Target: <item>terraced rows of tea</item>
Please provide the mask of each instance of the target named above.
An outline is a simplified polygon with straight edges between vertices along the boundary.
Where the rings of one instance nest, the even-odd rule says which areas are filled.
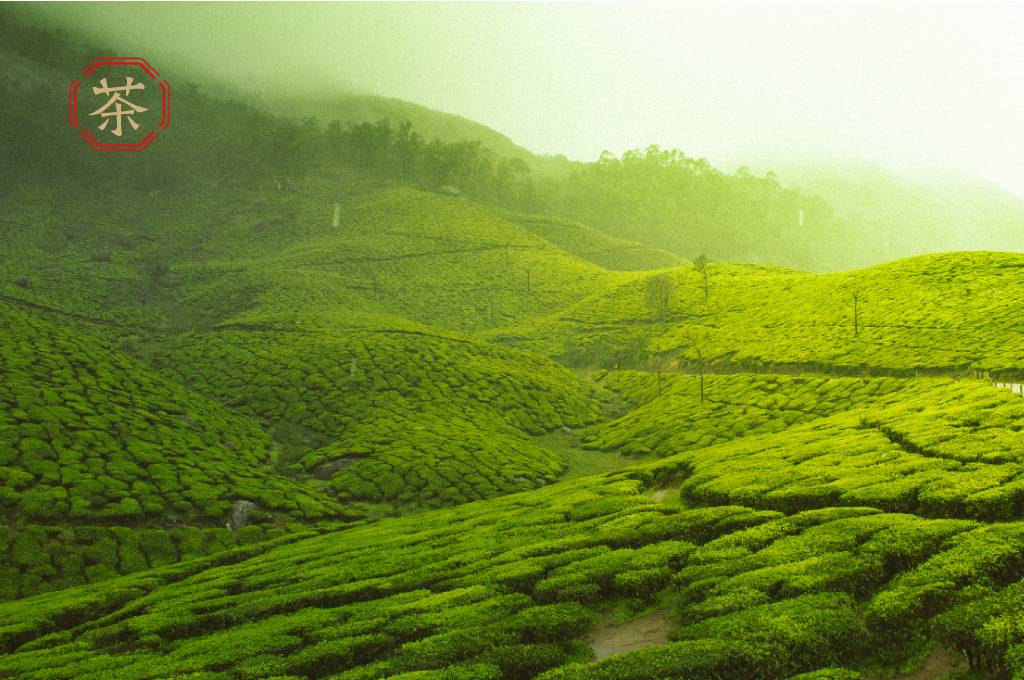
[[[104,578],[223,549],[242,541],[261,540],[268,531],[279,533],[295,521],[352,520],[361,514],[277,471],[272,464],[278,448],[256,422],[168,380],[103,341],[50,322],[8,304],[0,302],[0,323],[9,334],[0,346],[0,405],[0,509],[7,521],[0,529],[0,546],[6,547],[7,560],[0,566],[0,597],[6,598]],[[238,499],[256,503],[264,526],[251,526],[241,535],[223,528],[232,506]]]
[[[311,181],[298,192],[232,190],[231,197],[198,191],[184,213],[176,197],[124,193],[123,204],[146,206],[104,220],[100,196],[53,204],[47,195],[23,193],[2,228],[12,245],[1,257],[4,327],[17,342],[4,343],[3,508],[8,525],[0,539],[7,558],[0,569],[0,597],[11,598],[149,568],[302,528],[313,521],[346,522],[397,507],[446,505],[549,484],[567,468],[560,456],[535,443],[536,434],[593,422],[599,407],[582,380],[547,359],[480,343],[456,331],[427,327],[394,311],[467,328],[561,303],[577,289],[617,275],[567,255],[544,240],[470,204],[377,183]],[[237,503],[256,504],[245,526],[225,528]],[[342,225],[332,225],[333,204],[344,205]],[[490,272],[494,260],[511,278],[503,283]],[[451,258],[461,261],[462,279],[456,286]],[[513,270],[520,266],[529,278],[524,286]]]
[[[612,450],[631,456],[666,455],[701,448],[757,434],[779,432],[787,428],[869,404],[895,403],[905,394],[916,394],[926,383],[908,384],[896,378],[832,378],[779,376],[747,374],[696,376],[674,372],[660,375],[652,372],[623,370],[597,373],[600,384],[618,394],[633,407],[625,416],[595,425],[583,434],[585,448]]]
[[[198,189],[192,198],[125,193],[126,212],[110,216],[97,196],[56,204],[45,194],[24,193],[0,225],[11,247],[0,254],[0,555],[0,676],[33,678],[617,678],[885,678],[913,672],[929,654],[960,660],[979,678],[1024,677],[1024,399],[985,378],[1014,379],[1024,368],[1016,291],[1024,259],[1011,254],[967,253],[917,258],[857,272],[821,275],[749,265],[711,263],[707,291],[698,268],[656,249],[623,242],[566,219],[504,212],[464,200],[354,176],[298,179],[290,191],[238,187]]]
[[[235,554],[199,561],[1,605],[0,639],[10,652],[0,659],[0,672],[31,678],[283,677],[378,678],[647,678],[656,677],[785,678],[820,670],[814,677],[861,677],[927,652],[935,641],[966,650],[979,667],[1018,671],[1022,630],[1009,608],[1019,602],[1024,563],[1024,526],[1016,522],[988,525],[969,519],[926,518],[863,506],[786,513],[727,504],[703,508],[652,500],[643,491],[677,476],[686,463],[685,455],[620,473],[563,483],[550,488],[298,540],[284,546],[265,545],[256,557]],[[612,605],[626,618],[657,607],[674,619],[668,644],[587,663],[586,632]]]
[[[508,214],[506,218],[536,234],[569,253],[610,270],[625,271],[651,270],[682,265],[685,261],[673,253],[637,243],[614,238],[580,223],[565,219],[542,215]]]
[[[1013,520],[1024,511],[1024,469],[1021,457],[1024,452],[1024,400],[1008,392],[994,390],[986,382],[943,383],[888,406],[856,410],[772,435],[759,436],[701,450],[688,457],[692,473],[683,486],[684,497],[698,502],[744,502],[760,507],[796,510],[837,505],[865,505],[935,517],[971,517],[992,520]]]
[[[640,365],[652,354],[666,361],[716,365],[735,370],[799,370],[848,374],[866,372],[911,376],[918,372],[960,372],[971,370],[1018,376],[1024,344],[1024,324],[1020,312],[1024,299],[1024,257],[1018,254],[974,252],[923,256],[853,272],[819,275],[762,267],[710,264],[706,296],[701,274],[689,266],[669,270],[673,288],[665,319],[644,300],[650,275],[618,283],[609,290],[550,314],[546,319],[487,332],[489,338],[591,366]]]
[[[498,214],[466,202],[410,189],[371,182],[310,180],[294,191],[197,191],[185,207],[172,195],[95,197],[87,195],[56,205],[46,196],[19,196],[15,214],[0,223],[3,238],[16,244],[0,261],[0,296],[116,326],[127,336],[151,329],[178,329],[229,323],[315,328],[348,324],[350,317],[389,315],[450,329],[475,330],[499,326],[554,309],[601,290],[609,282],[631,277],[627,274],[609,271],[570,254]],[[105,202],[118,200],[138,207],[103,221]],[[339,225],[333,226],[334,205],[339,208]]]
[[[485,345],[457,335],[437,335],[425,330],[377,328],[330,333],[227,331],[182,335],[152,360],[166,375],[256,417],[290,443],[298,467],[328,481],[338,500],[436,505],[467,501],[530,488],[553,481],[566,466],[557,456],[535,444],[531,436],[562,427],[577,427],[596,419],[599,410],[585,383],[571,372],[540,356]]]

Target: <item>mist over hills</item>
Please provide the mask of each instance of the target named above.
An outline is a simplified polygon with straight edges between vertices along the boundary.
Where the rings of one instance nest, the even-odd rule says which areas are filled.
[[[533,154],[501,133],[467,119],[393,98],[344,91],[303,95],[247,94],[214,78],[206,88],[187,73],[175,107],[181,127],[167,143],[195,161],[146,158],[134,163],[146,167],[132,175],[168,177],[161,181],[177,182],[208,170],[195,151],[205,145],[215,158],[235,155],[247,128],[282,139],[259,154],[264,172],[293,173],[299,170],[288,152],[307,146],[306,156],[324,143],[314,140],[334,123],[341,130],[367,126],[367,144],[389,144],[387,140],[374,141],[369,127],[386,120],[393,135],[404,124],[411,125],[414,145],[426,147],[433,138],[448,145],[456,158],[439,161],[452,168],[460,162],[493,167],[495,172],[527,182],[511,203],[504,188],[484,187],[468,168],[434,171],[419,181],[428,190],[449,182],[479,199],[528,212],[542,212],[582,222],[613,236],[668,250],[685,259],[704,254],[718,261],[746,261],[824,271],[876,264],[894,257],[962,249],[1016,250],[1024,245],[1024,199],[965,175],[922,181],[902,178],[876,165],[843,163],[805,164],[752,162],[756,175],[744,168],[730,174],[679,151],[649,147],[587,163]],[[71,70],[89,53],[55,35],[46,36],[46,54],[33,52],[32,38],[16,28],[40,23],[27,8],[9,11],[7,50],[22,45],[7,59],[9,98],[25,99],[16,86],[38,72],[54,78],[55,66]],[[27,131],[25,115],[7,122],[9,154],[20,166],[53,167],[53,162],[40,159],[68,154],[87,163],[83,150],[70,147],[44,130],[58,125],[54,106]],[[349,152],[349,162],[364,163],[365,153],[397,153],[363,149]],[[377,172],[408,182],[403,175],[377,162]],[[335,163],[318,148],[316,164]],[[235,164],[244,174],[253,165],[249,159]]]
[[[831,164],[784,165],[776,168],[783,183],[827,198],[839,217],[855,226],[864,265],[925,253],[964,250],[1021,250],[1024,237],[1024,199],[991,183],[962,174],[942,173],[922,174],[918,177],[897,175],[878,165],[835,162]]]

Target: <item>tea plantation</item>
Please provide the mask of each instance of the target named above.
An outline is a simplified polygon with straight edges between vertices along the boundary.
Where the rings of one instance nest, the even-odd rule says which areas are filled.
[[[657,145],[588,163],[536,156],[483,125],[373,95],[296,101],[302,120],[279,117],[287,102],[242,101],[213,82],[196,86],[168,60],[175,122],[145,154],[96,154],[66,123],[66,79],[86,62],[70,35],[31,26],[31,7],[0,11],[0,342],[0,678],[58,680],[1024,680],[1024,254],[980,251],[930,254],[854,271],[812,273],[763,264],[805,261],[818,268],[864,253],[902,242],[907,225],[894,215],[891,240],[871,245],[858,215],[743,168],[733,173]],[[909,253],[985,231],[1009,244],[1020,210],[1003,191],[973,189],[980,205],[938,210],[940,228],[969,214],[956,239],[928,241]]]
[[[975,252],[923,256],[853,272],[822,275],[759,267],[711,263],[706,298],[701,275],[688,266],[667,271],[675,286],[664,321],[645,301],[648,275],[625,281],[604,292],[549,315],[546,319],[489,332],[490,338],[570,360],[575,364],[612,368],[615,364],[641,366],[652,357],[696,366],[700,361],[731,370],[798,370],[844,374],[869,373],[911,376],[921,373],[978,371],[1019,376],[1022,344],[1020,311],[1024,293],[1024,254]]]
[[[3,509],[22,519],[36,521],[71,519],[78,521],[149,519],[171,516],[219,522],[235,497],[251,498],[267,509],[310,519],[337,514],[339,506],[312,493],[303,486],[271,471],[274,443],[255,422],[157,375],[152,369],[93,338],[31,316],[7,304],[0,304],[0,317],[11,336],[0,348],[4,379],[1,384],[0,447],[4,482]]]
[[[934,656],[954,678],[1024,678],[1024,399],[988,380],[1015,380],[1024,368],[1016,294],[1024,260],[1006,253],[931,255],[855,272],[821,275],[750,265],[711,263],[705,295],[702,272],[666,253],[616,240],[567,219],[504,212],[468,201],[356,175],[299,179],[288,192],[248,186],[198,190],[187,204],[156,192],[136,214],[106,219],[95,197],[54,205],[45,194],[22,193],[1,227],[13,246],[0,255],[0,513],[0,678],[368,678],[848,679],[908,678]],[[664,309],[652,303],[653,281],[667,282]],[[599,655],[599,633],[611,630],[617,642]],[[652,622],[662,627],[649,639],[629,631]]]
[[[906,384],[896,378],[837,378],[774,376],[747,374],[705,376],[702,397],[700,377],[675,372],[662,375],[648,372],[622,370],[599,374],[601,384],[621,395],[633,408],[624,416],[588,429],[583,447],[590,449],[612,449],[628,455],[665,455],[708,446],[756,434],[779,432],[789,427],[853,409],[864,404],[892,403],[906,393],[917,393],[925,383]]]
[[[947,382],[890,406],[860,409],[792,428],[778,434],[758,436],[696,451],[687,459],[693,473],[683,485],[684,497],[702,502],[744,502],[760,507],[792,511],[838,505],[865,505],[935,517],[963,517],[994,520],[1012,520],[1022,512],[1022,422],[1024,402],[1019,396],[994,390],[985,383]]]
[[[522,352],[489,346],[461,336],[384,327],[333,333],[223,331],[180,336],[153,360],[168,376],[260,419],[272,430],[302,428],[290,443],[295,451],[305,451],[297,463],[308,472],[327,479],[340,500],[438,505],[482,498],[552,482],[565,466],[558,457],[536,445],[529,436],[562,427],[577,427],[598,417],[597,407],[580,378],[547,359]]]
[[[46,192],[19,191],[8,202],[16,208],[0,222],[0,238],[15,245],[0,257],[0,296],[116,327],[126,336],[226,323],[257,324],[315,329],[351,323],[351,316],[388,315],[463,331],[500,326],[565,306],[574,300],[600,292],[610,282],[629,278],[628,274],[612,272],[574,256],[496,213],[471,203],[399,186],[347,176],[306,180],[293,191],[277,192],[239,187],[196,189],[185,205],[170,192],[141,196],[126,190],[101,197],[85,193],[57,203]],[[115,218],[104,219],[106,203],[119,201],[129,207]],[[339,207],[339,225],[333,226],[334,205]]]
[[[678,255],[642,244],[614,238],[580,223],[565,219],[542,215],[508,214],[507,219],[538,235],[569,253],[610,270],[631,271],[652,270],[681,265],[683,261]]]
[[[1024,567],[1024,526],[886,513],[871,507],[828,508],[790,513],[728,505],[690,508],[649,499],[642,490],[679,473],[685,455],[620,473],[559,484],[550,488],[298,540],[285,545],[264,544],[254,556],[234,553],[1,605],[0,637],[8,652],[0,661],[0,672],[20,677],[71,678],[243,677],[418,678],[649,678],[653,677],[786,678],[821,669],[847,666],[847,678],[899,660],[924,643],[924,635],[972,649],[978,665],[1016,672],[1023,632],[1002,605],[1015,603]],[[636,613],[650,606],[667,607],[677,622],[670,643],[588,664],[584,635],[611,602]]]
[[[348,520],[361,516],[273,469],[276,445],[255,422],[159,376],[155,371],[98,339],[45,320],[0,301],[0,323],[10,334],[0,346],[0,403],[0,508],[7,521],[0,529],[0,544],[8,558],[0,567],[0,599],[97,580],[264,538],[268,531],[282,533],[288,523],[323,519]],[[231,506],[238,501],[255,502],[267,527],[254,524],[236,533],[223,528]]]

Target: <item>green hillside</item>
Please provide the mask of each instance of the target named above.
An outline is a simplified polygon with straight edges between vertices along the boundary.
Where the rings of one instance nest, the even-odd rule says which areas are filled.
[[[681,264],[683,259],[673,253],[635,242],[614,238],[578,222],[544,215],[532,215],[510,214],[509,219],[572,254],[611,270],[637,271],[658,269]]]
[[[353,317],[392,315],[450,329],[470,331],[513,323],[596,293],[622,276],[567,253],[556,245],[489,210],[465,201],[347,175],[309,180],[293,191],[198,189],[187,207],[173,194],[149,195],[130,220],[104,214],[103,206],[108,200],[143,201],[137,193],[117,189],[101,196],[86,194],[56,205],[45,192],[19,194],[0,229],[16,245],[0,259],[0,294],[131,330],[143,327],[168,330],[228,324],[264,324],[307,328],[359,324]],[[593,251],[603,246],[602,237],[594,234]],[[339,209],[339,225],[333,226],[334,205]]]
[[[653,372],[623,370],[599,374],[601,384],[622,396],[633,408],[621,417],[595,425],[584,434],[584,448],[612,450],[632,456],[665,456],[688,450],[697,449],[757,434],[780,432],[790,427],[851,410],[865,404],[893,403],[920,390],[919,384],[907,385],[895,378],[832,378],[745,374],[705,376],[702,396],[699,376],[671,372],[659,375]]]
[[[665,323],[645,301],[646,282],[655,275],[641,276],[538,321],[489,333],[490,338],[577,361],[609,366],[618,361],[698,363],[699,355],[712,367],[753,370],[800,370],[847,373],[864,372],[914,376],[915,372],[961,372],[973,369],[1015,376],[1023,368],[1018,293],[1024,257],[1016,254],[979,252],[922,256],[862,270],[825,275],[712,263],[706,300],[700,275],[688,266],[667,271],[674,282],[674,293]]]
[[[18,204],[17,219],[40,225],[0,267],[7,273],[3,289],[10,299],[68,320],[96,322],[94,330],[140,356],[172,380],[256,418],[284,450],[283,464],[300,464],[308,473],[335,478],[331,486],[342,499],[409,503],[462,501],[551,482],[566,465],[531,440],[535,434],[592,421],[598,409],[580,379],[547,359],[478,342],[460,332],[530,317],[598,290],[617,275],[569,255],[551,243],[476,205],[409,189],[316,180],[293,192],[238,191],[200,193],[187,211],[176,210],[171,196],[149,197],[147,213],[136,223],[96,223],[97,198],[48,209],[30,196]],[[409,473],[424,460],[441,461],[441,479]],[[91,214],[93,228],[71,239],[65,225]],[[339,225],[333,226],[333,204],[339,204]],[[99,275],[104,284],[87,285]]]
[[[325,183],[261,199],[283,217],[255,227],[245,213],[208,221],[208,232],[161,245],[158,217],[146,253],[110,240],[110,258],[87,258],[50,281],[33,267],[48,250],[30,242],[4,266],[34,272],[30,288],[14,283],[4,311],[15,338],[45,338],[44,347],[7,344],[5,364],[24,374],[11,382],[8,483],[9,510],[22,517],[8,533],[7,598],[0,672],[17,677],[375,677],[502,678],[790,677],[826,668],[817,677],[873,677],[919,662],[937,644],[964,650],[973,666],[1015,669],[1024,638],[1004,612],[1017,602],[1021,563],[1020,397],[979,380],[912,376],[916,370],[957,373],[1012,354],[1013,303],[990,293],[1020,266],[1015,256],[980,253],[919,258],[859,272],[827,276],[739,265],[711,265],[707,300],[693,266],[665,270],[678,282],[673,304],[662,319],[645,299],[650,273],[612,274],[489,212],[458,201],[403,189],[364,187],[337,201],[345,206],[339,226],[324,225]],[[419,244],[449,237],[430,227],[443,221],[464,242],[529,245],[563,283],[541,291],[551,315],[524,290],[508,293],[513,327],[489,329],[442,296],[431,306],[432,291],[445,287],[422,259],[450,255]],[[557,484],[570,459],[539,435],[566,427],[578,450],[659,460]],[[114,314],[101,286],[84,298],[64,295],[98,265],[119,267],[147,302],[140,316]],[[596,630],[651,620],[666,620],[667,642],[594,659]],[[76,437],[102,413],[124,440],[100,442],[105,468],[94,487],[73,476]],[[587,374],[489,338],[563,357],[566,344],[617,350],[594,361],[636,365]],[[345,267],[370,259],[390,263],[373,284],[341,294],[346,275],[312,277],[303,267]],[[155,487],[110,472],[118,450],[130,451],[126,470],[174,469],[188,490]],[[485,281],[493,269],[489,246],[461,253],[454,267],[468,281]],[[215,529],[234,498],[254,499],[261,511],[244,530]],[[405,516],[303,534],[311,519],[345,520],[379,507]],[[88,488],[102,489],[103,503],[78,511],[60,503]],[[856,337],[838,302],[853,289],[860,295]],[[951,333],[972,347],[971,363],[954,361]],[[167,271],[144,286],[147,257],[168,262]],[[189,520],[171,528],[146,518],[181,511]],[[827,377],[821,373],[878,372],[883,377]],[[375,228],[392,251],[373,250]],[[995,625],[1006,631],[996,643],[986,636]],[[924,364],[899,363],[913,349]],[[203,497],[204,474],[219,493]],[[694,374],[699,347],[707,375]],[[988,323],[991,340],[974,332]]]
[[[3,343],[2,428],[6,489],[3,505],[28,520],[154,518],[171,512],[188,518],[220,520],[234,497],[246,497],[271,510],[308,517],[332,516],[341,510],[336,504],[313,499],[298,484],[268,473],[275,451],[269,438],[253,422],[156,375],[151,369],[84,335],[77,335],[5,304],[0,307],[4,325],[14,342]]]
[[[7,558],[0,567],[0,600],[102,579],[263,539],[298,521],[352,520],[361,514],[274,470],[278,447],[256,422],[160,377],[155,371],[109,344],[5,302],[0,302],[0,324],[4,329],[4,342],[0,344],[0,511],[7,520],[0,534],[0,548]],[[249,527],[223,528],[236,502],[255,503]]]
[[[566,426],[578,426],[596,418],[596,409],[579,377],[543,358],[454,337],[437,336],[422,330],[383,327],[311,334],[283,332],[234,331],[180,336],[152,360],[168,376],[258,418],[290,447],[304,469],[329,479],[340,499],[438,504],[477,499],[550,482],[566,467],[558,457],[534,444],[529,436]]]
[[[821,668],[893,662],[922,647],[922,625],[949,645],[963,640],[978,646],[980,662],[1006,658],[1013,669],[1018,635],[1001,607],[1016,602],[1023,533],[1017,522],[986,527],[967,519],[927,519],[907,514],[885,514],[869,506],[802,511],[793,514],[728,505],[690,508],[651,499],[641,492],[686,467],[685,455],[634,470],[422,516],[417,515],[267,549],[258,559],[211,567],[198,563],[10,604],[0,608],[11,623],[0,630],[7,649],[20,648],[0,661],[4,673],[36,678],[43,658],[50,678],[151,678],[186,672],[202,677],[411,677],[463,678],[540,677],[548,678],[751,677],[784,678]],[[613,601],[628,618],[654,607],[666,608],[676,623],[669,644],[586,665],[585,633]],[[992,625],[1007,630],[1000,643],[983,642]]]
[[[13,245],[0,259],[6,328],[20,342],[4,345],[11,405],[4,431],[4,502],[20,526],[5,538],[11,558],[3,591],[6,598],[125,573],[259,538],[293,521],[358,518],[367,509],[451,504],[549,484],[568,468],[564,458],[535,441],[542,432],[593,422],[600,408],[581,379],[545,358],[478,342],[459,332],[528,316],[596,290],[616,275],[571,256],[495,214],[460,200],[346,177],[308,182],[298,191],[199,191],[185,212],[172,195],[145,195],[146,208],[128,221],[103,215],[106,200],[138,201],[141,195],[127,191],[54,204],[45,192],[22,191],[3,226]],[[116,545],[139,547],[140,535],[164,542],[179,534],[190,534],[152,560],[120,558]],[[222,529],[234,500],[256,502],[258,511],[242,535]],[[116,547],[111,555],[81,556],[99,535]],[[342,219],[333,227],[334,202]],[[93,381],[108,392],[89,391]]]

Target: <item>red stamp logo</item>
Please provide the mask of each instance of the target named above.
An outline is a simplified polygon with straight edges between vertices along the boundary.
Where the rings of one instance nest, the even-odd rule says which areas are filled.
[[[170,123],[170,86],[166,80],[157,81],[158,71],[144,59],[137,57],[102,57],[93,60],[83,71],[84,79],[71,81],[68,88],[68,117],[71,128],[80,128],[79,133],[95,150],[102,152],[139,152],[145,150]]]

